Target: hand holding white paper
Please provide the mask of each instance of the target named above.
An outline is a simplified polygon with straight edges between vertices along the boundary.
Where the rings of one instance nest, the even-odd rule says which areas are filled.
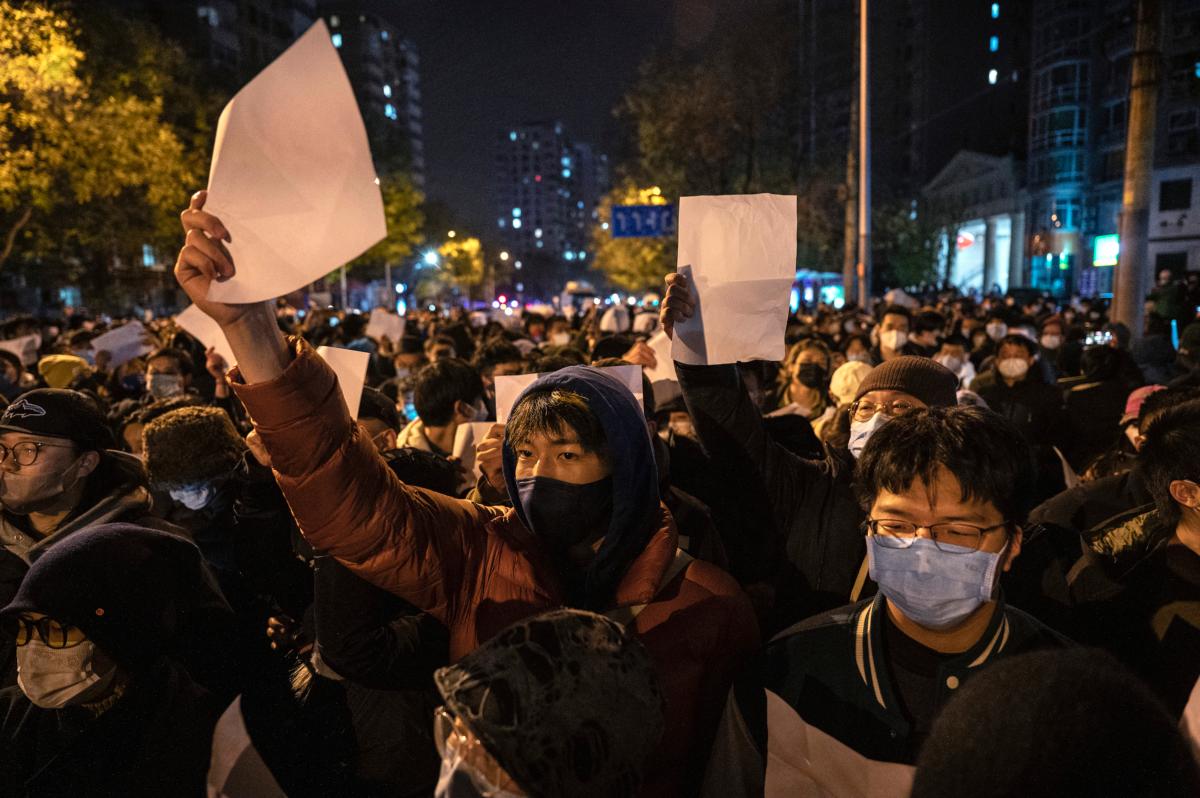
[[[695,310],[693,317],[676,323],[672,355],[675,361],[693,365],[724,364],[761,359],[779,361],[785,357],[784,343],[789,295],[796,271],[796,196],[760,194],[745,195],[681,197],[679,207],[678,271],[689,279]]]
[[[370,353],[334,347],[320,346],[316,351],[334,371],[336,376],[351,418],[357,419],[370,358]]]
[[[236,365],[236,359],[232,349],[219,325],[195,305],[191,305],[175,317],[176,324],[203,344],[206,349],[215,348],[216,352],[224,359],[230,368]]]
[[[230,280],[211,283],[207,299],[227,303],[250,303],[268,300],[300,288],[359,255],[387,235],[383,206],[364,125],[350,84],[324,21],[318,21],[278,58],[236,94],[223,111],[218,122],[205,211],[220,217],[233,239],[225,244],[238,271]]]
[[[487,435],[494,423],[490,422],[472,422],[461,424],[457,427],[452,449],[452,457],[457,458],[465,470],[477,480],[481,473],[476,456],[476,447]]]
[[[141,322],[131,321],[123,325],[101,335],[91,341],[92,352],[108,351],[111,356],[110,367],[116,368],[141,355],[150,353],[154,347],[146,340],[149,334]]]
[[[543,374],[524,374],[522,375],[503,375],[495,377],[497,423],[506,424],[517,399],[526,388],[537,380]],[[623,365],[603,368],[604,372],[614,376],[628,388],[636,400],[639,410],[643,410],[642,368],[635,365]]]

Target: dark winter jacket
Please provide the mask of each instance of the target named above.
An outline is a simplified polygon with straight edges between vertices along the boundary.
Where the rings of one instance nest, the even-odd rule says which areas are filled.
[[[747,562],[739,576],[744,582],[766,580],[775,587],[775,606],[768,628],[783,628],[800,619],[847,603],[866,552],[862,525],[865,515],[853,491],[854,460],[846,450],[828,450],[823,460],[808,460],[796,456],[768,436],[762,418],[742,386],[735,366],[677,366],[681,387],[697,433],[715,471],[746,489],[736,504],[749,507],[766,506],[773,512],[772,525],[742,527],[740,539],[725,540],[731,563]]]
[[[304,535],[314,547],[336,557],[355,573],[429,613],[450,628],[449,654],[454,661],[514,621],[566,603],[567,591],[546,547],[526,527],[517,511],[477,505],[408,486],[399,481],[347,413],[333,372],[306,343],[293,344],[293,361],[281,376],[266,383],[243,385],[236,369],[231,378],[270,454],[276,474]],[[591,595],[599,600],[611,588],[604,610],[634,616],[628,623],[650,652],[666,695],[667,730],[644,788],[645,795],[676,795],[699,779],[726,688],[744,657],[757,645],[757,629],[748,600],[729,576],[709,564],[678,557],[677,534],[669,512],[660,504],[649,437],[634,398],[604,372],[570,368],[542,377],[536,386],[559,386],[582,393],[604,428],[613,465],[614,503],[612,524],[590,572]],[[514,454],[505,450],[505,474],[512,493]]]

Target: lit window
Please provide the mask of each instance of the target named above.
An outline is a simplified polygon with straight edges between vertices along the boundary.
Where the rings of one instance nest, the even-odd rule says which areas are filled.
[[[995,68],[989,71],[988,76],[988,80],[989,84],[994,85],[997,83],[998,77],[998,72]]]
[[[578,200],[580,201],[577,201],[577,207],[578,209],[582,209],[586,206],[582,200]]]
[[[153,247],[148,244],[143,244],[143,265],[146,267],[153,267],[157,262],[156,254]]]
[[[389,40],[390,36],[389,31],[385,30],[380,30],[380,39],[385,42]]]
[[[398,120],[398,114],[395,106],[390,103],[384,105],[384,112],[386,117],[393,120]]]
[[[514,207],[512,211],[512,216],[515,218],[519,218],[522,214],[522,210],[518,207]]]
[[[989,38],[989,50],[992,52],[997,52],[999,48],[999,36],[994,35]]]
[[[385,84],[383,87],[383,95],[388,98],[392,98],[392,86]]]
[[[514,263],[514,265],[515,269],[520,270],[523,266],[522,262],[519,260]]]
[[[501,228],[505,228],[507,224],[506,220],[504,218],[500,218],[499,220],[498,218],[498,226]]]
[[[575,253],[569,250],[564,252],[563,256],[565,260],[570,261],[575,261]]]
[[[545,243],[541,240],[537,240],[536,243],[537,248],[543,248],[544,244]]]
[[[1000,3],[991,3],[991,17],[994,19],[998,19],[1000,15]]]
[[[334,33],[331,38],[334,47],[339,49],[342,45],[343,40],[341,33]]]
[[[336,15],[332,15],[329,21],[331,27],[338,27],[340,24],[340,18]]]
[[[518,135],[516,131],[512,131],[509,133],[509,137],[510,141],[516,141],[518,137]]]
[[[572,173],[570,169],[562,169],[562,176],[564,179],[568,179],[571,177]]]
[[[564,167],[571,167],[571,159],[567,156],[563,156],[561,159],[561,165]]]
[[[512,222],[512,227],[515,229],[520,229],[522,225],[522,221],[518,218],[514,218]]]
[[[586,252],[579,252],[578,255],[578,259],[582,261],[586,259]]]
[[[535,238],[541,239],[543,235],[543,230],[540,228],[535,228],[534,233]]]

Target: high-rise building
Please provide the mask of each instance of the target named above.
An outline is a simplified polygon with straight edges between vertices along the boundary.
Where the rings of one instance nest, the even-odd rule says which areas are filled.
[[[514,267],[513,282],[525,286],[516,290],[546,298],[560,291],[566,278],[590,266],[589,237],[599,198],[608,188],[608,168],[606,156],[595,153],[589,144],[571,141],[561,122],[538,122],[516,126],[502,131],[498,139],[496,158],[497,223],[501,239]]]
[[[320,11],[330,30],[333,43],[339,52],[356,95],[368,131],[376,164],[380,170],[401,167],[409,169],[417,186],[423,188],[425,183],[425,166],[421,94],[419,78],[419,59],[416,46],[385,18],[365,12],[363,2],[321,2]]]
[[[1030,285],[1062,295],[1078,292],[1086,294],[1111,292],[1124,178],[1130,63],[1134,42],[1134,2],[1130,0],[1040,0],[1035,4],[1028,168],[1029,234],[1026,276]],[[1175,271],[1200,270],[1200,142],[1200,3],[1195,0],[1164,0],[1162,34],[1162,85],[1158,96],[1149,254],[1153,274],[1164,268]]]

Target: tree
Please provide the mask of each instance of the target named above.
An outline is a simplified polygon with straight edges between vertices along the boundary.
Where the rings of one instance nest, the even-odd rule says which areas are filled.
[[[873,247],[884,278],[881,284],[894,287],[914,287],[936,283],[939,279],[938,266],[938,242],[943,225],[941,218],[929,208],[919,208],[913,203],[894,202],[873,211]]]
[[[474,237],[457,237],[447,241],[439,247],[438,252],[441,262],[439,271],[443,279],[449,285],[468,292],[483,282],[485,275],[484,257],[480,240]]]
[[[638,292],[653,288],[661,288],[664,274],[673,270],[676,256],[676,241],[672,238],[614,238],[611,233],[611,210],[614,205],[649,205],[668,204],[659,187],[641,188],[626,178],[615,188],[603,197],[599,205],[598,221],[592,229],[592,246],[595,268],[602,272],[614,286],[629,292]]]
[[[367,265],[374,266],[384,264],[397,265],[408,259],[424,240],[423,228],[425,224],[425,215],[423,209],[424,198],[413,182],[410,174],[404,169],[380,177],[380,184],[387,227],[387,236],[358,258],[348,265],[352,268]]]
[[[0,269],[15,258],[25,262],[49,260],[107,264],[120,257],[139,255],[141,243],[156,244],[178,236],[175,217],[186,198],[187,187],[197,185],[196,158],[185,153],[179,134],[163,118],[163,97],[137,78],[137,70],[89,69],[73,22],[66,14],[37,3],[21,4],[0,0],[0,147],[6,154],[0,166]]]

